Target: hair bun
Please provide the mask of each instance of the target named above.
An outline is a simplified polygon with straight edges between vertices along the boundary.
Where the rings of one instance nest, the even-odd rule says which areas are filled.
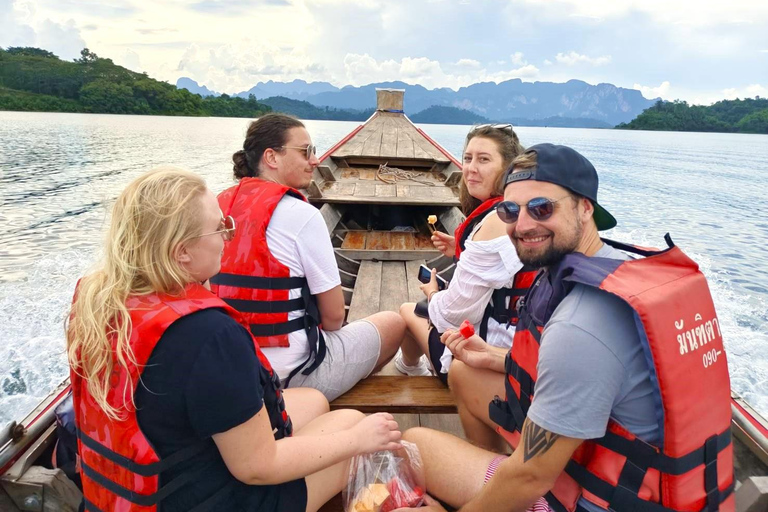
[[[246,177],[253,176],[248,165],[247,153],[243,150],[239,150],[233,154],[232,158],[233,162],[233,169],[234,175],[236,179],[240,179]]]

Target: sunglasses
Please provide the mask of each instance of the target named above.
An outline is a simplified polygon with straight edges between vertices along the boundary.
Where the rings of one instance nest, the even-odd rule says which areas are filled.
[[[308,145],[306,146],[298,146],[300,147],[292,146],[282,146],[274,149],[294,149],[303,151],[307,160],[309,160],[312,155],[316,155],[317,151],[317,147],[314,145]]]
[[[226,218],[222,218],[221,223],[222,229],[212,232],[201,234],[191,238],[196,238],[211,235],[218,234],[222,234],[225,241],[231,241],[234,237],[236,232],[235,219],[231,216],[227,216]]]
[[[523,205],[527,210],[531,218],[537,221],[544,221],[550,218],[554,212],[555,208],[555,203],[571,196],[566,196],[559,199],[553,200],[541,197],[531,199],[526,205]],[[514,202],[510,201],[502,201],[496,206],[496,211],[500,219],[504,222],[510,224],[517,222],[521,211],[521,206]]]
[[[480,124],[482,125],[477,125],[473,127],[472,132],[480,129],[491,128],[500,130],[504,130],[513,131],[513,124]]]

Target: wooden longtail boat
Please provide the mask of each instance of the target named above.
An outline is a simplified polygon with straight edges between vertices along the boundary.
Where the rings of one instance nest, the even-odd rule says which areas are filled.
[[[422,299],[416,276],[420,263],[435,268],[448,280],[453,274],[454,262],[436,251],[429,240],[431,228],[427,221],[428,216],[437,215],[437,229],[451,234],[464,217],[458,208],[458,185],[461,175],[461,163],[408,119],[403,112],[403,90],[377,90],[377,110],[369,120],[355,129],[322,156],[313,181],[305,192],[310,202],[320,209],[333,242],[348,311],[346,320],[353,321],[379,311],[397,311],[401,303]],[[58,470],[50,470],[51,449],[56,439],[54,408],[69,395],[69,381],[65,381],[22,420],[7,426],[0,434],[0,511],[75,510],[81,498],[76,486]],[[363,411],[386,410],[397,414],[402,427],[420,425],[440,428],[461,436],[460,428],[450,396],[430,377],[402,377],[389,366],[334,402],[331,407],[355,407]],[[768,422],[735,393],[732,397],[734,456],[737,481],[744,483],[736,492],[737,510],[741,512],[768,511],[768,426]],[[338,510],[333,502],[322,510]]]

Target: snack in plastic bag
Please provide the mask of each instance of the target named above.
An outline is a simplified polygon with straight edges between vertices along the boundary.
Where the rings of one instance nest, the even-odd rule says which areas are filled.
[[[404,507],[418,507],[424,504],[425,480],[422,461],[416,445],[403,441],[403,448],[396,451],[382,451],[354,457],[350,466],[350,475],[347,487],[343,493],[345,512],[387,512]]]

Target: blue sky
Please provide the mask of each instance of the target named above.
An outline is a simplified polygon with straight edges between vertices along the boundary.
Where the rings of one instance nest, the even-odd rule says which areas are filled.
[[[526,81],[564,81],[573,78],[593,83],[607,82],[641,90],[645,96],[707,104],[723,98],[768,96],[768,1],[594,0],[195,0],[0,0],[0,47],[27,45],[44,47],[63,58],[73,59],[84,46],[129,68],[172,83],[186,75],[216,91],[233,93],[248,89],[259,81],[322,80],[339,86],[393,80],[454,89],[477,82],[520,78]]]

